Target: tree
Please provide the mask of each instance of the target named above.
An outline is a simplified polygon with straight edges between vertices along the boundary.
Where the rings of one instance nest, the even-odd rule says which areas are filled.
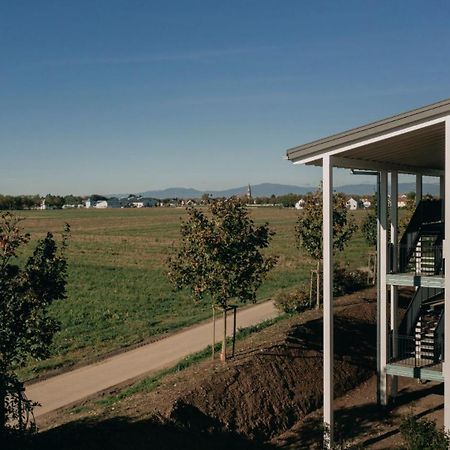
[[[369,212],[364,219],[361,228],[363,234],[368,244],[372,246],[376,246],[377,242],[377,218],[375,212]]]
[[[206,297],[211,299],[214,305],[222,308],[224,319],[224,333],[221,358],[226,360],[226,311],[231,299],[235,299],[243,303],[256,300],[256,292],[266,275],[276,264],[276,257],[264,255],[261,250],[268,247],[271,238],[274,234],[267,224],[256,227],[250,218],[243,202],[235,198],[213,200],[208,206],[208,215],[193,207],[187,208],[188,219],[181,224],[181,242],[178,250],[174,250],[168,261],[168,278],[177,289],[188,288],[195,299],[200,302]]]
[[[301,215],[298,217],[295,229],[295,233],[298,246],[304,249],[311,257],[317,261],[317,280],[319,280],[320,266],[320,262],[323,257],[322,239],[323,215],[323,201],[322,190],[320,188],[315,192],[302,197],[305,201]],[[346,206],[346,199],[344,195],[340,193],[333,194],[333,252],[342,251],[346,246],[357,228],[353,218],[348,213]],[[320,289],[316,289],[317,301],[317,307],[320,303]]]
[[[5,437],[15,430],[23,431],[27,426],[27,417],[35,404],[25,398],[23,384],[16,375],[16,370],[25,364],[30,357],[40,359],[48,356],[50,343],[54,334],[59,328],[58,322],[48,315],[48,309],[54,300],[65,298],[67,267],[64,251],[67,245],[69,226],[66,225],[61,246],[58,247],[51,233],[37,243],[32,255],[26,260],[24,266],[17,264],[17,257],[20,247],[28,243],[30,236],[22,231],[19,218],[9,213],[5,213],[0,216],[0,435]]]

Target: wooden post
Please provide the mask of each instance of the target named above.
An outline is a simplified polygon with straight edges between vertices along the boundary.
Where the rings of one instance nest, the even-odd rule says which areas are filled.
[[[237,308],[235,305],[233,308],[233,330],[232,349],[232,355],[234,358],[235,354],[235,350],[236,334],[236,312]]]
[[[226,324],[227,318],[227,310],[225,306],[223,309],[223,338],[221,356],[221,361],[224,362],[226,361],[226,342],[227,326],[227,322]]]
[[[215,306],[213,303],[212,307],[213,317],[213,324],[212,341],[212,360],[214,360],[215,356]]]
[[[394,170],[391,174],[391,203],[390,208],[391,230],[390,240],[392,245],[393,254],[392,263],[392,269],[394,273],[397,272],[398,266],[398,207],[397,203],[398,193],[398,173]],[[390,287],[391,302],[390,306],[391,320],[391,329],[392,343],[391,347],[392,351],[392,357],[395,358],[398,356],[398,287],[392,284]],[[398,391],[398,376],[392,376],[391,389],[391,396],[396,398]]]
[[[418,174],[416,176],[416,201],[415,199],[416,207],[422,199],[423,197],[423,180],[422,175]]]
[[[387,171],[380,171],[379,196],[379,212],[378,219],[379,225],[378,262],[379,271],[378,278],[379,282],[378,286],[379,298],[377,323],[378,329],[379,365],[378,370],[379,374],[378,398],[381,405],[386,406],[388,401],[387,393],[387,376],[386,372],[387,358],[387,336],[388,338],[387,327],[388,320],[387,313],[387,286],[386,282],[387,268]]]
[[[320,260],[317,261],[316,281],[316,299],[317,301],[316,305],[316,309],[319,309],[320,307]]]
[[[444,314],[444,330],[450,330],[450,207],[444,207],[445,237],[443,248],[443,254],[445,267]],[[443,367],[444,389],[444,426],[447,432],[450,430],[450,332],[446,332],[444,336],[444,360]],[[445,185],[444,199],[450,198],[450,116],[445,119],[445,177],[444,181]]]
[[[323,396],[324,448],[329,449],[333,448],[334,434],[334,371],[333,320],[333,176],[332,157],[326,154],[323,158],[322,170],[323,170],[322,180],[323,184],[323,360]]]
[[[309,307],[312,308],[313,298],[312,300],[313,286],[314,279],[313,281],[314,275],[314,270],[311,270],[310,273],[310,285],[309,302]]]

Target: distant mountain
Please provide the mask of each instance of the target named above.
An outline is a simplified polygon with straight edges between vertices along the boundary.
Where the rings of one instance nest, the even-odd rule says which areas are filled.
[[[244,195],[247,191],[247,186],[240,187],[224,190],[215,191],[202,191],[192,188],[175,187],[162,190],[151,190],[139,193],[139,195],[161,199],[168,198],[199,198],[206,192],[207,192],[213,197],[229,197],[235,195]],[[277,196],[291,193],[298,194],[303,194],[315,190],[315,187],[310,187],[268,183],[264,183],[256,185],[251,185],[252,197],[270,197],[272,194]],[[367,195],[374,194],[376,190],[376,184],[365,183],[367,184],[358,184],[335,186],[335,190],[350,195]],[[423,188],[423,193],[435,195],[439,194],[439,184],[424,183]],[[399,183],[399,193],[403,193],[415,191],[415,183]],[[121,197],[125,197],[129,194],[115,195]]]

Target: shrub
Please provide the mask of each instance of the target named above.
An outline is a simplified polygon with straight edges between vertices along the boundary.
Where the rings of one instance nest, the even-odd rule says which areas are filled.
[[[274,297],[274,301],[276,308],[280,311],[287,313],[297,313],[302,312],[312,307],[312,302],[316,297],[317,284],[314,282],[312,286],[311,299],[310,294],[309,287],[301,287],[289,292],[279,291]],[[333,292],[334,298],[352,293],[367,287],[367,274],[359,270],[349,271],[346,267],[334,266],[334,277]],[[321,276],[320,285],[323,286],[323,281]],[[320,299],[322,302],[322,292],[320,292]]]
[[[435,421],[424,419],[419,419],[413,415],[409,415],[403,419],[400,427],[400,431],[405,443],[404,449],[409,450],[448,450],[450,443],[450,433],[443,430],[437,427]]]
[[[299,288],[294,291],[288,292],[279,292],[275,295],[274,300],[275,305],[278,310],[282,312],[289,313],[299,313],[311,308],[311,304],[309,294],[304,288]]]

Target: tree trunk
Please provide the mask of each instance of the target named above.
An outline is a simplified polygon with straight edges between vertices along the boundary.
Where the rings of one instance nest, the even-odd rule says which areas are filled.
[[[223,329],[223,338],[221,354],[220,358],[222,362],[225,362],[226,360],[226,343],[227,329],[226,325],[227,317],[227,310],[225,306],[223,309],[223,322],[224,320]]]
[[[317,301],[316,305],[316,309],[319,309],[320,307],[320,260],[318,260],[317,263],[316,282],[316,297]]]

